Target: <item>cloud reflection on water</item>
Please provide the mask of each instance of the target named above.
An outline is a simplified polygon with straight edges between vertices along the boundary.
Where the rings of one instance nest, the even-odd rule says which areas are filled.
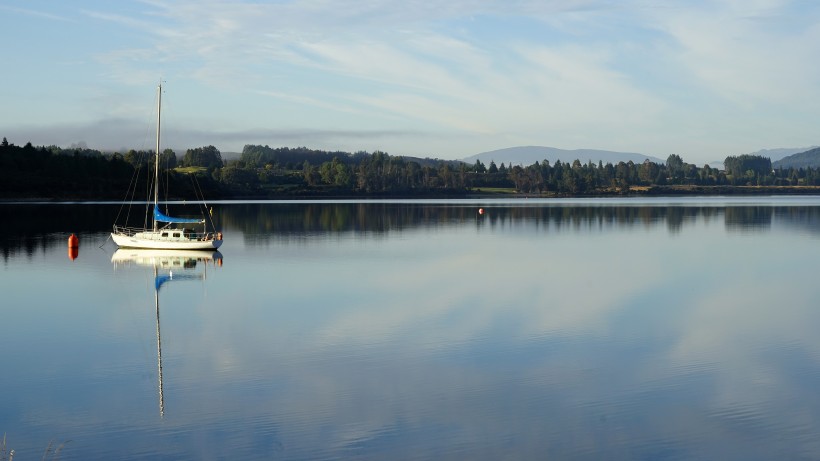
[[[256,218],[240,226],[241,214],[223,216],[237,242],[224,248],[225,266],[213,270],[203,282],[165,285],[161,294],[166,418],[157,423],[152,356],[152,286],[139,270],[111,273],[95,267],[94,253],[82,252],[70,280],[49,280],[65,301],[59,315],[71,328],[59,329],[52,320],[45,325],[59,333],[61,348],[38,352],[22,381],[43,383],[25,393],[16,381],[2,380],[5,389],[25,395],[26,418],[4,418],[5,424],[42,425],[93,445],[76,449],[135,453],[151,442],[159,453],[299,459],[321,457],[475,459],[552,457],[564,458],[667,459],[688,458],[765,459],[820,454],[814,423],[820,412],[814,390],[820,379],[814,303],[820,293],[811,269],[819,257],[812,228],[814,209],[733,212],[722,209],[640,210],[489,210],[490,218],[479,222],[471,209],[421,210],[419,204],[380,218],[374,227],[349,225],[322,230],[319,220],[303,219],[314,238],[299,238],[295,225]],[[12,254],[4,273],[7,296],[47,311],[54,294],[22,288],[34,270],[56,271],[63,252],[46,247],[44,262]],[[28,309],[13,309],[20,329],[0,338],[0,346],[15,345],[42,325]],[[36,356],[68,359],[68,366],[38,372]],[[59,386],[66,400],[37,399]],[[331,212],[338,227],[345,210]],[[295,216],[320,216],[312,210]]]

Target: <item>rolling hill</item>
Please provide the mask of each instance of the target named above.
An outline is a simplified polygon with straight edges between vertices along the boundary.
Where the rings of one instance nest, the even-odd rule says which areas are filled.
[[[809,167],[814,168],[820,168],[820,146],[803,152],[792,154],[772,163],[773,168],[805,168]]]
[[[814,149],[819,146],[812,146],[810,147],[784,148],[762,149],[758,151],[750,153],[749,155],[755,155],[769,158],[773,163],[782,159]]]

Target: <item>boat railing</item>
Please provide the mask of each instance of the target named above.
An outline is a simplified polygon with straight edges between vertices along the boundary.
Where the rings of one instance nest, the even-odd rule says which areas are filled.
[[[114,225],[113,230],[114,233],[129,236],[134,236],[138,232],[143,231],[143,229],[135,228],[131,227]]]
[[[113,228],[114,233],[124,235],[129,237],[133,237],[140,233],[140,238],[152,240],[168,240],[167,233],[181,233],[180,238],[187,240],[209,241],[220,239],[220,232],[195,232],[189,229],[170,229],[166,228],[155,231],[142,228],[138,228],[114,225]],[[166,232],[165,236],[161,235]]]

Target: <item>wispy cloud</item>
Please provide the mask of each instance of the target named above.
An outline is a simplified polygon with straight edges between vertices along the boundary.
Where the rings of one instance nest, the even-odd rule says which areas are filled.
[[[372,130],[442,133],[441,143],[422,138],[397,144],[394,150],[427,149],[456,153],[505,147],[508,142],[576,148],[595,147],[657,154],[672,153],[704,155],[698,162],[734,153],[781,145],[816,144],[816,131],[808,120],[820,105],[820,66],[814,62],[820,53],[820,5],[790,0],[712,0],[657,2],[642,0],[516,0],[502,3],[488,0],[459,0],[438,4],[416,0],[400,1],[307,0],[298,2],[188,1],[145,0],[124,6],[100,5],[81,10],[84,18],[115,32],[112,44],[90,48],[106,81],[131,87],[146,86],[162,75],[224,106],[220,114],[209,114],[211,125],[239,127],[272,126],[365,132]],[[258,103],[260,94],[273,97],[287,107],[272,108]],[[111,110],[100,117],[120,115],[120,104],[112,101]],[[206,114],[192,111],[187,117],[199,123]],[[118,35],[119,29],[138,33]]]
[[[814,93],[819,75],[817,67],[805,65],[820,53],[820,28],[816,24],[800,25],[791,21],[786,29],[780,22],[783,15],[790,14],[790,2],[761,0],[756,2],[739,2],[733,1],[715,2],[708,7],[696,9],[677,9],[674,14],[654,15],[659,28],[670,35],[680,47],[675,57],[682,68],[693,76],[693,83],[720,97],[726,98],[745,107],[756,102],[779,104],[795,104],[807,101],[805,90]]]
[[[13,13],[25,15],[33,17],[40,18],[57,21],[66,22],[74,22],[74,20],[70,18],[64,16],[42,11],[25,8],[21,8],[4,5],[0,5],[0,10],[4,10]]]

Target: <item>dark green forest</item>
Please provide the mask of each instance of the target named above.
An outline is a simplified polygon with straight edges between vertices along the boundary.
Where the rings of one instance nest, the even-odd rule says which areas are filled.
[[[208,199],[233,198],[415,196],[463,196],[481,194],[520,194],[550,196],[588,196],[622,194],[714,193],[751,193],[757,191],[814,191],[820,184],[820,170],[809,167],[773,167],[770,158],[752,155],[729,156],[724,160],[725,170],[686,163],[679,155],[670,155],[664,163],[645,162],[593,163],[544,161],[528,165],[485,164],[394,156],[381,152],[331,152],[313,149],[246,145],[238,159],[226,161],[213,145],[188,149],[179,160],[173,150],[167,149],[159,156],[165,179],[174,195],[166,199],[195,199],[200,188]],[[147,191],[155,157],[152,151],[104,152],[86,148],[34,147],[29,143],[18,147],[4,138],[0,147],[0,199],[90,199],[103,200],[144,199],[124,196],[128,190]]]

